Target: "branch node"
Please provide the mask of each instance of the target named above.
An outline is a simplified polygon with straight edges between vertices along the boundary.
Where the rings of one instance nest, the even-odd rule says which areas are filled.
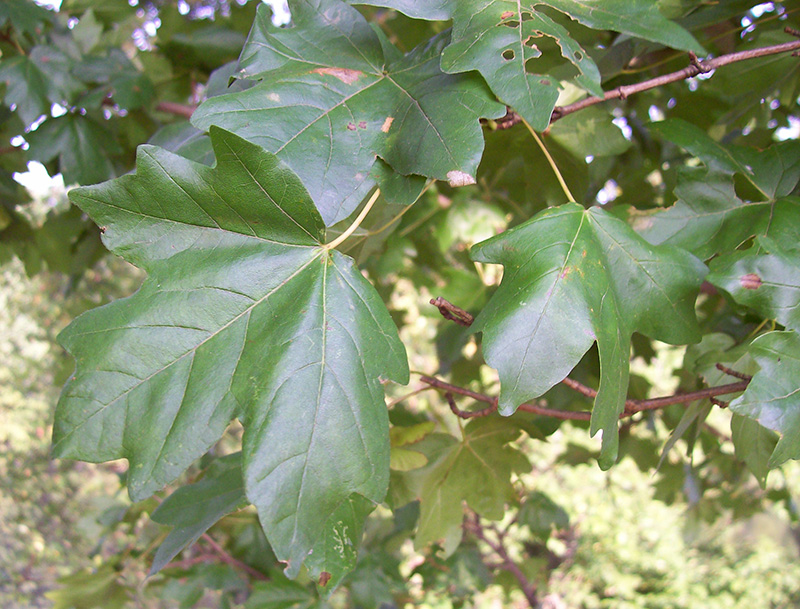
[[[791,27],[788,26],[783,29],[786,33],[796,37],[800,38],[800,30],[795,29]]]
[[[714,397],[709,397],[709,401],[713,404],[723,409],[728,407],[730,402],[726,402],[718,399]]]

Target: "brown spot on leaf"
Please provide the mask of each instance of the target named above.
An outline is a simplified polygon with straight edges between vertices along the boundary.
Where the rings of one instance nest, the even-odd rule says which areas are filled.
[[[504,11],[501,15],[501,19],[506,19],[514,15],[515,13],[512,11]]]
[[[325,571],[322,571],[319,577],[318,582],[319,586],[323,587],[327,585],[331,578],[332,577],[330,573]]]
[[[762,284],[762,280],[756,273],[750,273],[745,275],[740,278],[740,283],[744,289],[753,290],[760,288]]]
[[[388,116],[390,117],[387,117],[382,125],[381,130],[384,133],[388,133],[389,130],[393,122],[394,118],[395,117]]]
[[[351,84],[358,80],[362,74],[361,71],[343,68],[330,68],[327,67],[323,68],[318,68],[312,71],[315,73],[324,74],[328,74],[340,80],[346,84]]]
[[[362,129],[366,129],[367,127],[367,122],[365,121],[361,121],[358,123],[358,127]]]
[[[356,125],[354,123],[350,122],[347,125],[347,129],[353,131],[357,130],[356,129]]]

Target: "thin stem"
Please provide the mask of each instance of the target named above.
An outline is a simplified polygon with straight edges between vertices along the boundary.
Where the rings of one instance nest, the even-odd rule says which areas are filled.
[[[523,123],[534,139],[549,163],[561,187],[569,202],[577,201],[571,193],[561,173],[552,157],[540,137],[524,119],[520,118]]]
[[[157,104],[155,109],[160,112],[181,116],[186,118],[190,118],[195,110],[197,106],[164,101]]]
[[[537,607],[539,603],[536,587],[525,575],[520,568],[511,558],[502,542],[502,537],[496,529],[493,530],[498,536],[498,541],[495,541],[488,537],[484,529],[480,523],[479,516],[473,513],[471,516],[467,516],[464,522],[464,528],[486,544],[501,560],[499,567],[507,571],[516,578],[524,595],[531,608]],[[488,566],[483,556],[481,557],[484,562]]]
[[[329,243],[324,245],[324,248],[329,250],[333,249],[347,239],[358,227],[364,219],[380,195],[380,189],[376,189],[375,191],[352,224],[338,237]]]
[[[473,391],[430,376],[422,376],[420,381],[452,395],[448,402],[453,413],[460,418],[471,418],[488,416],[497,410],[497,398]],[[659,409],[676,404],[684,404],[698,400],[744,391],[749,383],[749,379],[737,382],[703,389],[692,392],[675,394],[663,397],[641,400],[626,399],[624,412],[620,414],[620,419],[629,417],[639,412]],[[565,420],[591,420],[591,412],[554,409],[536,404],[524,403],[518,407],[518,410]],[[464,411],[457,408],[452,399],[453,394],[468,397],[476,401],[489,404],[488,408],[475,411]],[[595,397],[598,392],[567,377],[562,383],[588,397]]]
[[[254,578],[264,581],[269,579],[265,574],[235,558],[232,556],[223,548],[209,535],[207,533],[203,533],[202,538],[212,549],[217,555],[222,562],[238,568],[244,571]]]

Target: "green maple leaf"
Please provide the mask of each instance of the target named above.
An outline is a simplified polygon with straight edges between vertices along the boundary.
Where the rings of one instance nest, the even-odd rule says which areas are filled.
[[[778,231],[785,231],[797,226],[800,210],[796,199],[788,197],[800,179],[800,142],[792,141],[777,143],[762,151],[738,146],[725,147],[710,138],[704,130],[678,118],[652,124],[650,129],[685,149],[704,163],[705,167],[682,168],[676,189],[677,202],[667,209],[636,220],[637,230],[649,241],[656,244],[665,243],[684,248],[703,258],[709,258],[715,254],[732,251],[750,237]],[[743,177],[753,191],[753,200],[741,200],[736,193],[733,180],[736,175]]]
[[[510,480],[512,474],[530,470],[530,465],[526,457],[509,443],[519,438],[521,430],[509,421],[498,418],[474,419],[464,427],[462,440],[443,434],[432,434],[417,444],[415,448],[426,455],[429,464],[423,468],[395,475],[394,483],[400,484],[408,494],[404,499],[420,498],[420,512],[415,544],[418,548],[433,542],[442,542],[445,553],[449,555],[458,547],[462,536],[463,502],[486,519],[499,520],[504,516],[506,503],[514,501],[516,496]]]
[[[248,90],[211,98],[198,108],[191,121],[201,129],[217,124],[276,153],[302,178],[328,226],[349,216],[376,182],[371,171],[379,156],[401,175],[415,174],[449,181],[454,185],[473,183],[484,146],[479,117],[498,118],[506,113],[504,105],[497,103],[481,79],[473,75],[447,75],[439,68],[440,53],[449,40],[446,34],[404,56],[370,26],[359,12],[339,0],[299,1],[291,3],[293,26],[284,29],[272,26],[269,8],[262,5],[240,59],[241,76],[262,81]]]
[[[789,459],[800,459],[800,391],[797,380],[800,376],[800,335],[794,332],[770,332],[759,337],[751,343],[749,351],[760,367],[760,371],[755,374],[744,393],[730,403],[730,410],[736,414],[755,420],[762,426],[779,433],[780,437],[767,463],[767,468],[771,469],[777,467]],[[762,443],[771,441],[767,437]],[[758,449],[764,451],[763,445]]]
[[[110,157],[121,154],[122,148],[103,124],[83,115],[70,113],[60,117],[47,119],[37,130],[25,135],[30,144],[29,153],[31,157],[45,163],[57,157],[59,161],[59,169],[67,184],[93,184],[115,176],[115,169]]]
[[[473,260],[504,265],[502,284],[475,321],[474,329],[484,331],[483,348],[487,363],[499,371],[501,383],[499,411],[510,416],[521,403],[541,395],[567,376],[596,340],[599,352],[601,376],[591,420],[592,434],[603,429],[602,467],[609,467],[616,458],[618,445],[617,422],[624,406],[628,385],[631,336],[635,331],[672,344],[696,342],[700,337],[693,305],[707,268],[688,252],[668,246],[652,246],[621,221],[598,208],[586,210],[575,202],[543,211],[525,223],[475,246],[471,253]]]
[[[541,131],[547,128],[559,93],[559,82],[555,78],[535,73],[537,61],[543,54],[536,45],[546,37],[554,39],[560,46],[562,55],[571,62],[580,72],[577,82],[595,96],[603,96],[598,68],[588,55],[569,35],[566,29],[542,12],[515,0],[477,0],[470,2],[456,2],[453,7],[454,22],[452,40],[442,54],[441,65],[446,72],[454,73],[478,70],[498,97],[517,111],[533,128]]]
[[[336,513],[350,502],[375,504],[385,496],[389,472],[388,420],[379,377],[407,382],[408,371],[405,352],[386,308],[350,259],[322,245],[324,224],[301,182],[274,155],[216,127],[210,133],[218,165],[209,168],[154,147],[139,147],[136,173],[100,185],[70,191],[70,198],[101,226],[107,247],[148,272],[148,279],[135,295],[86,313],[74,321],[59,338],[77,361],[77,370],[65,387],[57,408],[54,435],[54,455],[93,461],[129,459],[128,487],[133,500],[143,499],[177,476],[219,439],[233,416],[243,422],[243,478],[247,498],[256,505],[266,535],[290,576],[295,576],[311,550],[329,536],[341,537]],[[336,576],[337,563],[325,568]]]

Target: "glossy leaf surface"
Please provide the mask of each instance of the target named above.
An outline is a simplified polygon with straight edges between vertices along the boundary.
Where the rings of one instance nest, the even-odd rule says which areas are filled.
[[[408,373],[404,350],[387,310],[350,259],[321,246],[324,224],[302,184],[274,155],[225,131],[212,128],[211,137],[218,164],[211,169],[153,147],[140,147],[136,173],[95,187],[73,190],[70,197],[100,225],[108,248],[148,271],[149,278],[135,295],[82,315],[59,338],[77,361],[77,370],[61,394],[54,431],[55,455],[97,461],[124,457],[130,461],[128,483],[131,496],[141,500],[177,476],[218,439],[234,416],[246,426],[243,441],[244,481],[247,497],[258,509],[260,520],[278,558],[288,562],[287,573],[294,577],[311,549],[326,535],[334,535],[337,523],[327,521],[347,500],[382,501],[388,481],[388,422],[379,377],[406,382]]]
[[[473,183],[484,146],[479,117],[497,118],[505,114],[505,106],[496,102],[480,79],[470,75],[447,75],[440,70],[439,57],[449,38],[443,34],[405,56],[375,32],[356,10],[339,0],[301,1],[292,4],[293,24],[289,29],[272,26],[269,8],[262,5],[240,60],[241,76],[261,82],[248,90],[212,98],[199,107],[191,121],[201,129],[217,124],[276,153],[302,178],[328,226],[350,215],[375,183],[370,171],[379,156],[401,175],[417,174],[449,181],[455,185]]]
[[[599,350],[601,377],[592,417],[592,433],[603,430],[602,466],[608,467],[617,457],[617,421],[627,394],[631,334],[636,331],[666,342],[687,343],[700,339],[693,303],[706,269],[702,263],[687,252],[671,247],[650,245],[625,224],[598,208],[586,210],[574,203],[541,212],[527,222],[473,247],[473,260],[504,265],[504,274],[501,286],[477,318],[474,328],[484,332],[483,347],[487,363],[497,369],[501,378],[500,413],[511,415],[521,403],[541,395],[567,376],[596,340]]]

